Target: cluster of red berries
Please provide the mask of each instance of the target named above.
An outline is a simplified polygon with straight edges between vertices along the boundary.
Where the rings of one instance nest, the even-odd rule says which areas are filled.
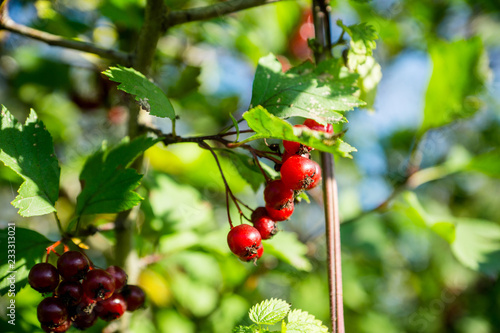
[[[281,164],[277,166],[282,178],[268,182],[264,190],[265,207],[259,207],[252,213],[251,220],[253,226],[246,224],[241,224],[232,228],[227,237],[228,244],[231,251],[243,261],[254,261],[260,258],[263,253],[262,239],[269,239],[277,233],[277,222],[289,219],[294,210],[295,197],[302,191],[316,187],[321,179],[321,169],[317,162],[310,159],[310,152],[312,148],[296,142],[283,140],[284,152],[281,159]],[[333,134],[332,124],[322,125],[311,119],[306,119],[302,125],[296,125],[293,127],[302,127]]]
[[[72,326],[80,330],[84,330],[94,325],[98,317],[106,321],[114,320],[122,316],[125,311],[133,311],[143,306],[146,296],[140,287],[127,284],[127,275],[124,270],[117,266],[110,266],[105,270],[91,267],[89,259],[83,253],[76,251],[67,251],[58,258],[56,267],[49,263],[39,263],[33,266],[29,272],[28,281],[31,287],[41,293],[53,293],[52,296],[44,298],[37,307],[37,316],[42,328],[45,332],[65,332]]]

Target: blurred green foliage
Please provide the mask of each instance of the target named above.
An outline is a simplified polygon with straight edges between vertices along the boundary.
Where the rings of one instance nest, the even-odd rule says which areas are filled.
[[[348,116],[347,135],[359,151],[352,160],[339,159],[336,165],[339,184],[342,225],[345,320],[348,333],[398,332],[415,333],[497,333],[500,327],[499,240],[500,216],[499,205],[500,83],[500,9],[497,1],[372,1],[333,1],[332,18],[341,19],[347,27],[363,21],[373,26],[379,37],[374,55],[384,75],[375,96],[374,83],[380,80],[379,68],[367,61],[365,69],[359,68],[361,93],[376,114],[357,109]],[[281,233],[264,245],[266,253],[257,266],[240,262],[228,251],[225,238],[228,230],[223,184],[212,156],[192,143],[165,147],[158,145],[146,151],[147,168],[139,194],[144,197],[134,238],[139,259],[137,282],[148,292],[148,309],[131,314],[130,327],[131,332],[174,332],[179,333],[228,332],[238,324],[249,325],[248,310],[252,305],[271,297],[284,299],[327,323],[329,315],[325,263],[324,232],[320,193],[311,192],[311,204],[300,203],[291,221],[280,223]],[[286,1],[203,22],[190,23],[172,28],[159,42],[153,70],[154,82],[166,93],[178,115],[177,135],[210,135],[231,124],[229,113],[238,119],[250,104],[252,80],[258,60],[272,51],[295,66],[304,61],[297,49],[304,46],[300,28],[307,24],[308,1]],[[69,222],[80,188],[78,176],[86,158],[106,140],[111,145],[120,142],[125,132],[128,97],[100,73],[113,64],[89,55],[52,47],[0,31],[0,101],[21,121],[33,107],[54,139],[55,151],[61,163],[61,197],[56,205],[64,225]],[[58,1],[11,1],[12,19],[42,30],[131,52],[143,22],[144,0]],[[22,180],[0,164],[0,227],[13,220],[18,226],[38,231],[54,242],[59,237],[52,215],[22,220],[10,204]],[[0,310],[0,332],[40,332],[34,308],[42,297],[30,288],[23,288],[16,296],[17,325],[13,328],[5,322],[4,312]],[[252,208],[262,204],[262,192],[255,193],[256,184],[239,175],[240,168],[230,155],[220,157],[223,170],[234,193]],[[416,72],[428,73],[421,88],[415,86],[416,77],[405,77],[393,90],[382,87],[405,68],[395,66],[415,54],[425,59],[424,65],[417,63]],[[110,231],[88,238],[89,256],[104,266],[115,237]],[[174,10],[210,4],[216,1],[165,1]],[[423,168],[407,178],[410,154],[415,150]],[[170,120],[153,119],[154,124],[167,133],[171,130]],[[373,210],[397,188],[394,200],[384,209]],[[115,216],[99,215],[91,222],[105,226]],[[417,88],[424,92],[411,101],[403,97]],[[362,118],[368,118],[366,127],[356,131],[356,123]],[[338,56],[346,49],[343,43],[333,49]],[[102,322],[88,331],[97,333],[105,326]],[[416,114],[404,113],[408,104],[415,107]],[[341,33],[340,27],[332,27],[334,39]],[[387,113],[394,104],[401,112]],[[2,310],[7,298],[0,298]],[[235,222],[238,212],[231,210]],[[382,120],[372,121],[379,114]]]

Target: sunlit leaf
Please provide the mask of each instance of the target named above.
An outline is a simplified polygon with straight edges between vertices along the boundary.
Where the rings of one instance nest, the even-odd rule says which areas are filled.
[[[0,120],[0,160],[24,179],[24,181],[19,189],[19,194],[12,203],[14,207],[19,208],[19,214],[26,217],[46,214],[56,211],[54,206],[59,194],[59,183],[60,169],[58,161],[55,155],[51,136],[41,121],[37,118],[37,114],[32,109],[24,125],[16,120],[3,105]]]
[[[290,309],[290,304],[282,300],[272,298],[255,305],[250,309],[249,314],[250,319],[255,323],[259,325],[272,325],[282,320],[286,316]]]
[[[244,113],[243,117],[251,128],[257,133],[242,142],[245,142],[261,138],[272,138],[299,142],[303,144],[326,152],[337,153],[344,157],[351,157],[350,153],[357,150],[346,143],[336,136],[322,132],[312,130],[305,128],[300,128],[294,127],[287,122],[271,114],[265,109],[261,107],[257,107]]]

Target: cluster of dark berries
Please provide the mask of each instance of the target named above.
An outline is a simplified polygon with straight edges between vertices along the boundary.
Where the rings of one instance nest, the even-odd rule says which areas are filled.
[[[72,326],[80,330],[84,330],[94,325],[98,318],[108,321],[115,320],[122,316],[125,311],[133,311],[143,306],[146,296],[140,287],[133,285],[127,285],[127,275],[124,270],[117,266],[110,266],[105,270],[91,267],[89,259],[83,253],[76,251],[67,251],[58,258],[56,267],[49,263],[40,263],[33,266],[29,272],[28,281],[31,287],[41,293],[53,293],[52,296],[44,298],[37,307],[37,316],[42,328],[45,332],[65,332]]]
[[[281,159],[281,164],[276,165],[282,178],[268,182],[264,190],[265,207],[258,207],[252,214],[251,219],[253,226],[246,224],[241,224],[232,228],[229,233],[227,239],[230,250],[243,261],[255,261],[261,257],[263,253],[262,239],[269,239],[277,233],[277,222],[289,219],[294,210],[294,202],[297,195],[302,191],[316,187],[321,179],[321,169],[317,162],[310,159],[310,153],[312,148],[296,142],[283,140],[284,152]],[[332,124],[322,125],[311,119],[306,119],[303,124],[293,127],[303,127],[332,134],[333,130]]]

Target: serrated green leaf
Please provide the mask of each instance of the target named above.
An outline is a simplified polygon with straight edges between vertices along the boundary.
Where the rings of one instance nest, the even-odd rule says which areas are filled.
[[[260,106],[264,107],[272,114],[280,118],[286,118],[296,116],[314,119],[321,123],[336,123],[345,121],[343,113],[365,104],[353,95],[357,90],[356,86],[357,74],[350,73],[335,59],[324,61],[316,68],[310,64],[305,63],[283,74],[281,64],[272,53],[260,59],[255,75],[250,108]]]
[[[272,325],[278,322],[284,318],[287,314],[290,309],[290,304],[282,300],[272,298],[255,305],[250,309],[249,314],[250,319],[254,322],[259,325]]]
[[[54,206],[59,196],[59,184],[60,168],[55,154],[51,135],[45,128],[44,124],[38,119],[36,113],[32,109],[24,125],[17,121],[3,105],[0,120],[0,159],[4,164],[22,177],[24,181],[19,190],[19,194],[12,203],[14,207],[19,208],[19,214],[24,217],[43,215],[56,211]]]
[[[487,274],[496,276],[500,270],[500,225],[492,222],[476,219],[469,219],[461,218],[455,220],[456,224],[456,236],[452,246],[452,250],[456,258],[464,265],[474,270],[480,271]]]
[[[286,329],[287,333],[328,333],[328,328],[322,324],[322,322],[307,312],[297,309],[293,309],[295,310],[290,311],[288,315]]]
[[[484,154],[479,155],[472,158],[469,163],[466,167],[467,170],[477,171],[485,174],[491,177],[500,178],[500,150],[498,148]]]
[[[229,161],[231,161],[234,166],[243,179],[245,179],[255,192],[259,189],[260,185],[264,183],[265,179],[263,175],[256,164],[254,159],[250,156],[230,150],[225,150],[220,153],[220,155],[227,157]]]
[[[361,23],[348,26],[344,25],[341,20],[338,20],[336,24],[340,27],[351,37],[350,46],[348,57],[348,67],[354,71],[359,65],[364,64],[368,57],[372,55],[373,51],[376,47],[376,43],[375,41],[378,37],[374,28],[374,27],[366,23]]]
[[[306,256],[308,250],[306,245],[299,241],[297,234],[291,232],[281,231],[273,237],[272,241],[265,241],[264,246],[266,254],[274,255],[281,260],[289,264],[298,270],[309,271],[313,268]]]
[[[455,120],[471,116],[477,112],[481,105],[478,95],[484,90],[484,84],[489,72],[481,39],[477,37],[469,40],[462,40],[454,42],[438,42],[431,44],[429,51],[432,60],[433,68],[425,99],[424,119],[420,129],[421,135],[429,129],[445,125]]]
[[[140,102],[142,107],[146,110],[150,112],[151,115],[164,118],[167,117],[173,120],[175,119],[175,112],[171,103],[163,91],[155,84],[149,80],[141,73],[132,68],[128,68],[118,65],[118,67],[111,67],[102,73],[109,77],[111,81],[121,83],[117,88],[135,96],[135,99]]]
[[[271,114],[265,109],[259,106],[244,113],[243,117],[247,122],[249,127],[256,132],[253,136],[241,142],[242,143],[262,138],[272,138],[291,141],[295,141],[322,151],[333,153],[337,153],[344,157],[351,157],[350,153],[357,150],[355,148],[346,143],[336,136],[329,134],[300,127],[301,128],[294,127],[287,122]]]
[[[145,136],[141,136],[129,142],[124,142],[114,148],[107,150],[101,149],[87,160],[80,175],[80,180],[82,184],[82,191],[77,199],[76,215],[108,213],[115,213],[132,208],[139,203],[142,199],[134,190],[139,186],[139,182],[142,176],[129,166],[139,155],[160,140],[149,138]]]
[[[31,267],[41,260],[45,252],[45,250],[52,242],[42,235],[32,230],[28,229],[15,227],[15,243],[12,243],[12,239],[9,239],[9,232],[13,229],[0,229],[0,244],[4,244],[4,248],[0,252],[0,295],[4,295],[9,291],[11,283],[10,279],[15,282],[15,291],[16,293],[27,284],[27,278]],[[15,244],[15,262],[9,262],[13,259],[9,255],[8,249],[7,245]]]

